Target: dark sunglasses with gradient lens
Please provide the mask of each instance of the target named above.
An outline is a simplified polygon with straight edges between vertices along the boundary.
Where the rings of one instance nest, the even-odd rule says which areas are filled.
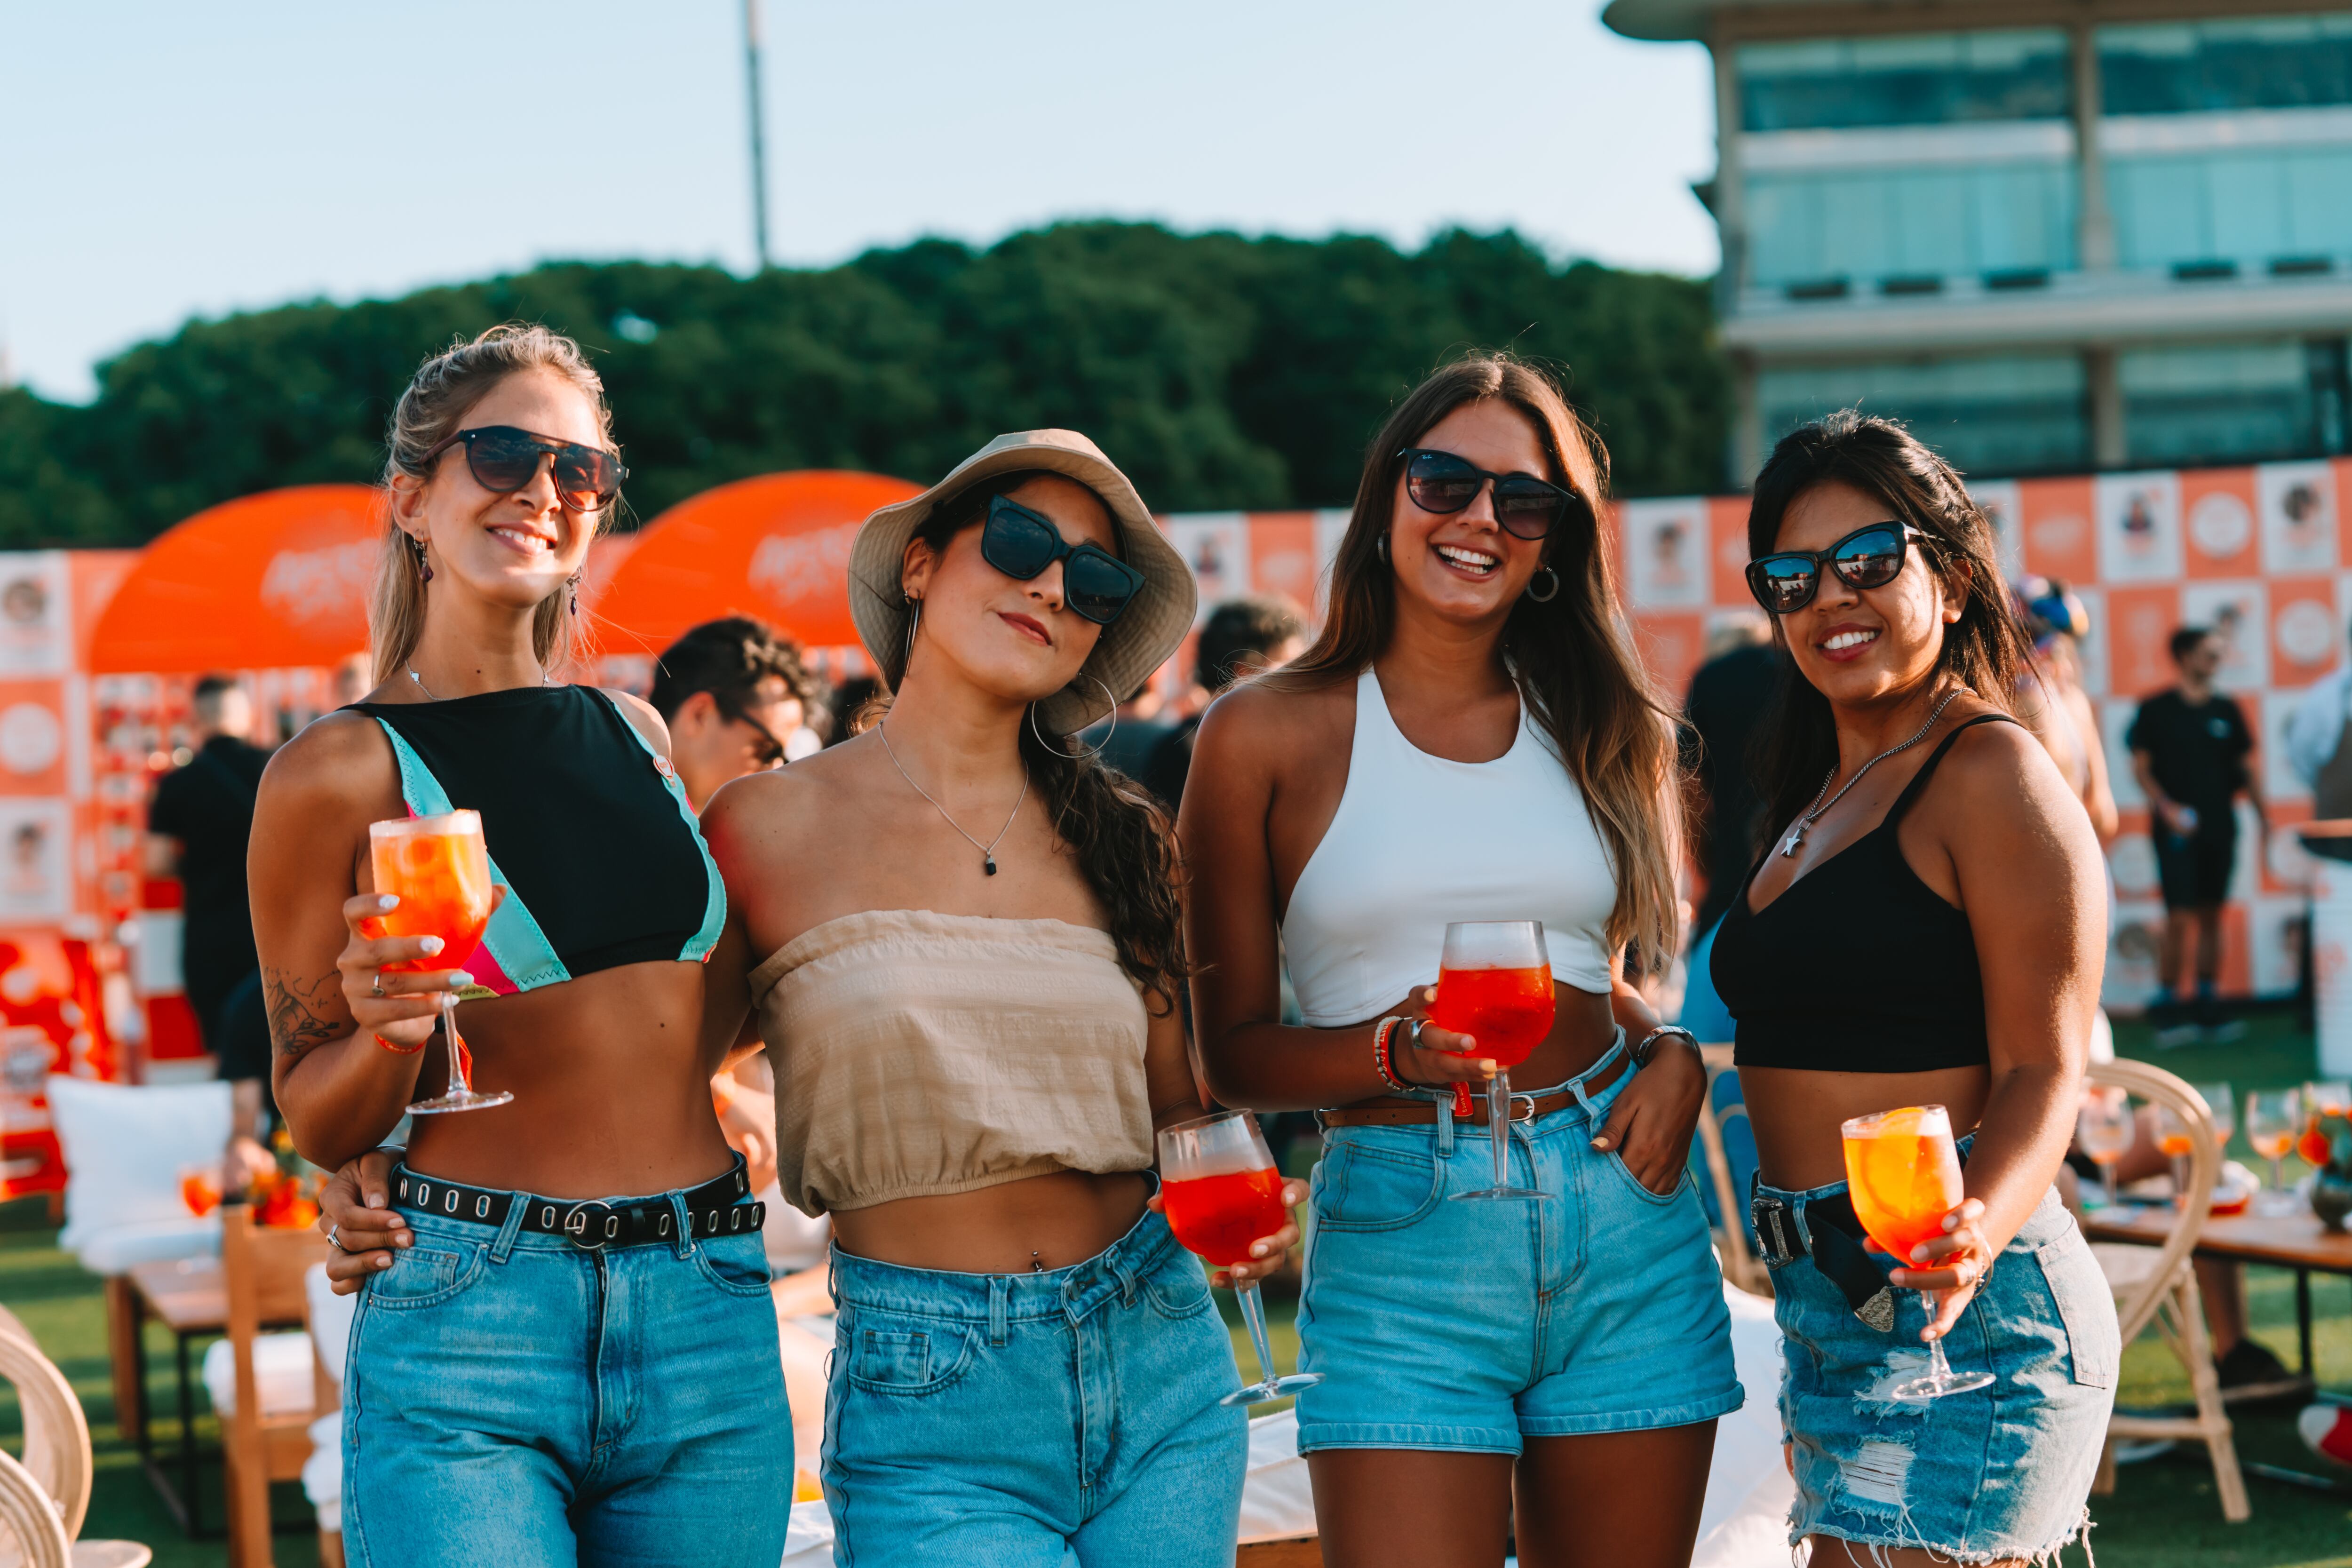
[[[1859,528],[1822,552],[1781,552],[1761,557],[1750,563],[1745,572],[1753,596],[1769,614],[1785,615],[1805,607],[1816,596],[1824,567],[1855,590],[1882,587],[1893,582],[1905,567],[1907,540],[1928,537],[1899,521],[1890,520]]]
[[[1559,522],[1573,514],[1589,523],[1591,508],[1577,493],[1526,474],[1496,474],[1479,468],[1454,454],[1429,449],[1408,449],[1399,455],[1404,458],[1407,493],[1415,505],[1431,513],[1454,515],[1467,509],[1489,480],[1495,486],[1492,506],[1498,524],[1514,536],[1528,541],[1541,541]]]
[[[463,443],[471,476],[486,489],[500,495],[515,492],[531,482],[543,458],[551,458],[554,484],[562,505],[575,512],[599,511],[610,504],[628,472],[614,454],[596,447],[557,440],[514,427],[493,426],[458,431],[428,450],[423,461],[427,468],[450,447]]]
[[[1142,574],[1093,543],[1069,544],[1047,518],[1003,496],[992,498],[982,536],[982,557],[994,569],[1019,581],[1032,581],[1057,561],[1064,562],[1064,603],[1082,617],[1106,626],[1116,621],[1144,584]]]

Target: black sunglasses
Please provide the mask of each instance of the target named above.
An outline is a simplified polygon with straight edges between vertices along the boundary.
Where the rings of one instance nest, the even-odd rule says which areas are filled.
[[[1428,512],[1453,515],[1467,509],[1488,481],[1494,483],[1493,507],[1497,522],[1513,536],[1531,542],[1541,540],[1574,510],[1588,524],[1591,516],[1590,506],[1573,491],[1525,474],[1496,474],[1479,468],[1454,454],[1431,449],[1407,449],[1397,454],[1405,460],[1406,492],[1416,506]]]
[[[1762,607],[1773,615],[1785,615],[1804,607],[1815,598],[1825,566],[1849,586],[1860,590],[1885,586],[1900,575],[1906,559],[1906,540],[1916,538],[1926,542],[1927,536],[1900,521],[1889,520],[1857,529],[1822,552],[1781,552],[1761,557],[1750,563],[1745,572],[1751,593]]]
[[[427,468],[453,445],[464,444],[470,473],[478,483],[493,493],[509,494],[526,487],[538,473],[542,457],[552,457],[552,477],[561,504],[573,512],[599,511],[610,504],[628,472],[614,453],[580,444],[559,441],[514,427],[492,426],[457,431],[426,452],[422,464]]]
[[[1049,519],[1002,495],[991,500],[981,542],[982,559],[994,569],[1016,580],[1032,581],[1056,562],[1065,562],[1064,599],[1068,607],[1083,617],[1105,626],[1116,621],[1145,583],[1142,574],[1093,543],[1068,544]]]

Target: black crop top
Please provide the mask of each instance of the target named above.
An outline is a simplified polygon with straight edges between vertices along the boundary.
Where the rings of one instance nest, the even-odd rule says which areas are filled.
[[[464,806],[479,812],[494,879],[509,888],[468,967],[478,986],[467,995],[508,994],[638,962],[706,959],[725,918],[725,889],[675,772],[606,694],[592,687],[517,688],[420,704],[353,704],[383,728],[399,763],[403,796],[413,816],[434,816]]]
[[[1876,827],[1798,879],[1759,913],[1749,907],[1749,885],[1764,859],[1759,856],[1717,930],[1709,969],[1718,994],[1736,1023],[1736,1065],[1851,1072],[1910,1072],[1990,1063],[1981,973],[1968,916],[1932,891],[1906,863],[1897,839],[1898,826],[1960,733],[1978,723],[2015,721],[1987,713],[1960,724],[1937,746]]]

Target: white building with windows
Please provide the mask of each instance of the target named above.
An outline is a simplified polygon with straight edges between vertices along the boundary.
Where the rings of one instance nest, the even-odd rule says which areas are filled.
[[[1780,432],[1851,402],[1904,417],[1969,474],[2010,476],[2236,463],[2344,453],[2352,446],[2346,341],[2352,329],[2352,8],[2343,0],[1611,0],[1603,20],[1630,38],[1703,41],[1716,60],[1719,164],[1700,192],[1720,226],[1722,335],[1738,368],[1740,402],[1727,478],[1743,487]]]

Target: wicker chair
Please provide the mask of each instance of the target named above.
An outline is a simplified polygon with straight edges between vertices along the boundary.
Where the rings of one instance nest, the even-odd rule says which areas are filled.
[[[2093,1491],[2106,1495],[2116,1489],[2115,1450],[2117,1439],[2182,1439],[2203,1442],[2209,1449],[2223,1515],[2231,1523],[2250,1518],[2250,1502],[2235,1451],[2231,1423],[2224,1409],[2193,1266],[2193,1252],[2206,1223],[2221,1165],[2220,1135],[2210,1110],[2200,1095],[2179,1077],[2146,1063],[2119,1059],[2090,1068],[2089,1079],[2096,1087],[2117,1088],[2168,1111],[2190,1131],[2189,1178],[2177,1225],[2151,1264],[2142,1265],[2148,1248],[2100,1247],[2095,1249],[2108,1275],[2125,1343],[2128,1344],[2153,1322],[2189,1373],[2196,1409],[2190,1416],[2153,1416],[2119,1414],[2113,1415]]]
[[[1731,1045],[1718,1044],[1700,1046],[1707,1074],[1707,1090],[1700,1106],[1697,1131],[1722,1225],[1715,1232],[1725,1279],[1748,1293],[1769,1298],[1773,1292],[1769,1270],[1749,1247],[1747,1226],[1745,1195],[1732,1170],[1724,1137],[1725,1124],[1748,1118],[1744,1101],[1736,1099],[1718,1110],[1718,1087],[1725,1077],[1734,1072]]]
[[[0,1380],[14,1385],[22,1416],[23,1460],[9,1459],[0,1487],[21,1483],[34,1489],[57,1532],[55,1542],[69,1568],[142,1568],[152,1557],[148,1548],[136,1542],[79,1540],[90,1497],[93,1464],[91,1442],[84,1412],[65,1376],[43,1353],[13,1313],[0,1321]],[[13,1502],[0,1498],[0,1568],[46,1563],[50,1542],[48,1529],[20,1524]]]

